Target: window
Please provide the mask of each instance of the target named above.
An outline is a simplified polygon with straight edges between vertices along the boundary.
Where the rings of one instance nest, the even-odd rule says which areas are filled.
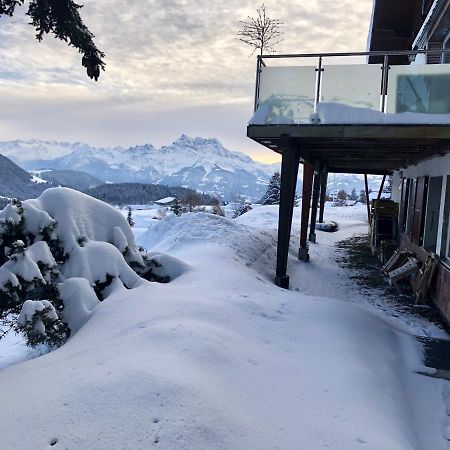
[[[428,194],[426,199],[425,218],[424,228],[423,247],[430,252],[436,252],[436,248],[438,236],[439,220],[439,216],[441,205],[441,196],[443,180],[443,177],[430,177],[428,184]]]
[[[444,208],[444,219],[442,227],[442,236],[441,257],[450,260],[450,176],[446,176],[446,188]]]
[[[448,32],[446,36],[444,38],[442,46],[443,49],[450,49],[450,32]],[[441,63],[449,63],[450,61],[450,53],[443,53],[441,57]]]
[[[444,198],[442,215],[443,217],[443,221],[441,229],[441,243],[439,251],[441,258],[450,260],[450,176],[446,176],[443,180],[443,184],[446,183],[445,190],[445,194]]]
[[[401,231],[404,232],[406,231],[408,211],[409,204],[410,186],[410,179],[404,178],[403,177],[402,182],[401,202],[400,223]]]
[[[413,227],[414,209],[415,201],[416,197],[417,179],[409,179],[409,192],[407,206],[408,204],[406,219],[406,226],[405,233],[411,236]]]
[[[412,234],[412,240],[416,245],[423,246],[424,240],[425,217],[426,211],[426,205],[429,181],[429,177],[419,177],[417,181],[415,203],[414,208],[414,212]]]

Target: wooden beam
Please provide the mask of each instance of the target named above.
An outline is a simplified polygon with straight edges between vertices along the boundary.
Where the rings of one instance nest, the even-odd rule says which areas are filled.
[[[276,136],[278,137],[282,134],[288,134],[293,138],[309,138],[322,139],[326,138],[339,139],[347,141],[354,139],[378,139],[389,140],[393,139],[397,141],[404,139],[417,139],[423,141],[430,139],[450,139],[450,124],[370,124],[344,124],[340,125],[326,124],[317,125],[313,124],[303,124],[301,125],[249,125],[247,128],[247,136],[251,138],[268,138]]]
[[[299,159],[312,163],[316,160],[327,166],[329,172],[389,175],[394,171],[436,155],[444,155],[450,152],[450,125],[414,124],[342,124],[332,125],[318,124],[287,125],[248,125],[247,130],[247,136],[278,153],[283,153],[284,146],[282,136],[288,135],[292,142],[295,142],[296,150],[300,155]]]
[[[394,169],[385,169],[383,170],[379,168],[376,169],[371,167],[366,167],[364,170],[360,168],[353,168],[349,169],[348,167],[346,168],[333,166],[329,166],[329,173],[347,173],[358,174],[362,175],[366,173],[366,174],[371,175],[379,175],[392,174],[393,170],[396,170]]]
[[[309,261],[309,249],[307,241],[308,227],[310,207],[311,198],[311,194],[313,175],[313,167],[310,163],[305,161],[303,165],[303,181],[302,204],[301,220],[300,241],[298,259],[306,262]]]
[[[319,219],[319,223],[323,223],[324,217],[324,210],[326,199],[326,195],[328,176],[328,171],[325,169],[321,174],[321,183],[320,202]]]
[[[383,190],[386,178],[386,175],[384,175],[382,179],[382,180],[378,194],[377,199],[378,200],[380,200]]]
[[[309,241],[315,243],[316,241],[316,232],[315,232],[317,216],[318,205],[320,193],[320,164],[318,160],[315,164],[314,171],[313,194],[311,210],[310,226]]]
[[[364,174],[365,187],[366,201],[367,208],[368,220],[369,226],[371,223],[370,204],[369,194],[368,179],[367,174]]]

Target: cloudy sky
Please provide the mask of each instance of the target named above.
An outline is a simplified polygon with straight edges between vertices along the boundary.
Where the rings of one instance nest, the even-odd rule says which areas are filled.
[[[252,113],[254,83],[255,57],[249,57],[251,50],[235,39],[240,19],[253,15],[259,3],[245,0],[79,0],[86,6],[80,11],[85,22],[96,36],[96,45],[106,53],[107,68],[97,83],[88,79],[80,62],[80,54],[48,35],[41,44],[34,40],[34,29],[28,25],[24,9],[19,9],[14,18],[0,18],[0,140],[37,138],[86,142],[98,146],[132,145],[152,143],[156,146],[170,143],[181,134],[218,138],[229,149],[243,151],[262,161],[271,161],[275,155],[245,137],[246,123]],[[285,40],[278,48],[282,53],[349,51],[365,50],[372,0],[299,0],[295,2],[280,2],[268,0],[266,4],[270,16],[281,19],[284,24]]]

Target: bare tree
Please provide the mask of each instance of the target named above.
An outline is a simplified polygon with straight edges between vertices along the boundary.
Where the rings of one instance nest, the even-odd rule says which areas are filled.
[[[201,203],[201,197],[195,192],[188,192],[185,196],[183,200],[183,203],[187,205],[189,210],[189,212],[193,212],[195,208],[199,206]]]
[[[282,42],[283,38],[283,33],[280,29],[283,24],[279,19],[272,19],[267,15],[265,6],[263,3],[257,10],[257,17],[252,17],[248,16],[246,20],[240,22],[242,29],[237,34],[239,40],[251,46],[253,49],[252,56],[258,49],[260,54],[262,57],[263,52],[274,53],[276,45]]]

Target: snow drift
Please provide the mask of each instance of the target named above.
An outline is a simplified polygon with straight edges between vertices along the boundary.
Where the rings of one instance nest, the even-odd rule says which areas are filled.
[[[2,446],[9,449],[60,447],[70,450],[89,448],[112,450],[160,448],[169,449],[201,449],[290,450],[328,448],[339,449],[443,449],[449,447],[433,429],[427,434],[431,423],[437,428],[442,421],[439,408],[431,408],[442,393],[439,381],[419,376],[412,371],[419,365],[419,351],[410,337],[367,309],[332,299],[279,289],[261,273],[261,267],[275,262],[273,233],[208,214],[187,214],[179,218],[167,217],[139,240],[151,250],[165,252],[188,263],[189,270],[169,284],[141,284],[133,290],[118,289],[95,308],[95,314],[66,345],[47,355],[1,371],[2,401],[9,407],[0,409],[0,421],[3,425]],[[246,220],[263,214],[264,206],[250,213]],[[323,279],[315,278],[317,284],[327,285]],[[86,305],[87,316],[93,307]]]

